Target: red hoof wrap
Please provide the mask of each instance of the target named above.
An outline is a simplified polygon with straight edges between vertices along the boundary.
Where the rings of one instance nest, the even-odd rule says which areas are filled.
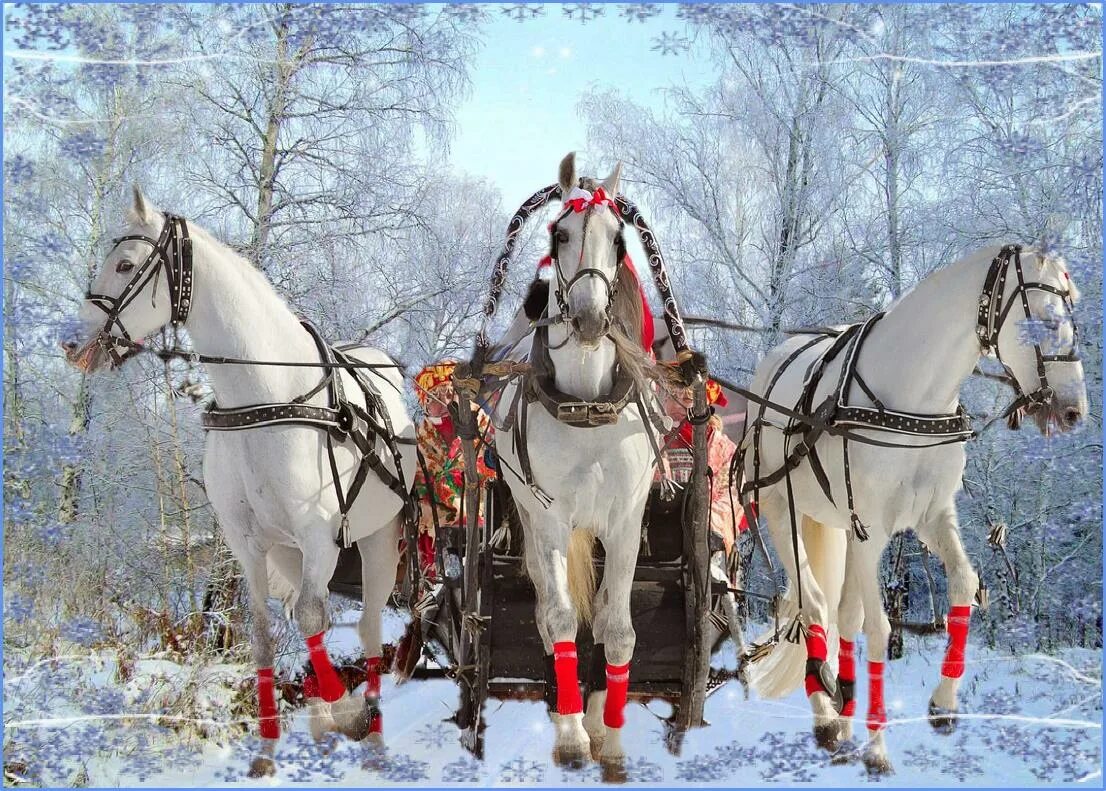
[[[950,678],[960,678],[963,674],[965,667],[965,654],[971,614],[971,606],[954,606],[950,608],[947,619],[948,642],[944,659],[941,670],[942,676]]]
[[[843,692],[847,692],[851,695],[855,689],[855,681],[856,677],[854,643],[840,637],[839,644],[839,669],[838,676],[843,688]],[[855,715],[856,705],[855,697],[848,697],[843,704],[841,715],[850,718]]]
[[[576,714],[582,712],[583,708],[578,679],[578,662],[575,642],[563,641],[553,644],[554,662],[554,669],[557,687],[557,710],[560,715]]]
[[[274,677],[272,667],[258,669],[259,726],[260,736],[265,739],[280,739],[280,728],[274,689]]]
[[[812,624],[807,628],[806,645],[808,669],[811,665],[811,661],[818,662],[825,662],[828,655],[827,641],[824,629],[820,624]],[[825,692],[818,676],[813,673],[807,673],[805,681],[805,689],[808,697],[817,692]]]
[[[887,722],[884,700],[883,675],[884,662],[868,661],[869,683],[869,705],[867,723],[868,729],[873,732],[881,730]]]
[[[306,638],[310,661],[318,682],[319,696],[326,702],[334,702],[343,696],[346,691],[345,686],[332,665],[323,642],[324,632]]]
[[[607,693],[604,705],[603,722],[608,727],[618,729],[624,727],[624,711],[628,696],[629,676],[629,663],[622,665],[612,665],[608,663],[606,667],[606,673]]]

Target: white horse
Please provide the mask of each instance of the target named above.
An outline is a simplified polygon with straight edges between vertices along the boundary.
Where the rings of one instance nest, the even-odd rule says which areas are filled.
[[[852,511],[847,504],[842,439],[823,434],[813,446],[829,480],[833,501],[827,497],[808,458],[791,475],[797,519],[801,519],[796,567],[785,479],[761,489],[760,507],[792,583],[785,606],[800,614],[807,635],[805,647],[784,641],[749,671],[758,693],[771,698],[788,694],[806,679],[819,744],[831,750],[851,736],[855,674],[852,637],[863,627],[867,641],[869,681],[868,740],[863,757],[870,772],[892,771],[882,733],[886,723],[882,676],[890,627],[882,606],[877,565],[892,534],[912,528],[946,566],[951,608],[947,619],[949,638],[938,684],[930,701],[930,720],[939,731],[949,732],[954,722],[972,604],[979,582],[961,542],[955,500],[966,464],[963,442],[934,445],[935,437],[861,429],[861,436],[918,447],[897,449],[849,441],[849,470],[855,497]],[[1014,256],[1011,248],[981,250],[927,277],[895,303],[873,327],[858,356],[855,368],[870,392],[853,386],[847,404],[874,407],[873,395],[888,410],[916,415],[950,414],[958,409],[960,388],[985,353],[994,351],[1015,383],[1023,410],[1035,415],[1042,432],[1055,423],[1063,432],[1074,428],[1087,413],[1087,396],[1069,309],[1079,295],[1061,258],[1029,250]],[[833,340],[819,341],[781,368],[810,338],[798,336],[773,349],[759,365],[751,389],[762,396],[779,373],[769,400],[792,409],[798,402],[810,364]],[[784,464],[786,418],[768,406],[760,446],[762,476]],[[846,354],[840,354],[828,365],[810,404],[818,405],[835,390]],[[836,625],[840,632],[838,680],[828,673],[827,631]],[[1037,324],[1051,334],[1052,353],[1025,341],[1026,323]],[[866,542],[849,533],[854,512],[871,533]],[[831,699],[839,683],[845,699],[840,718]],[[744,467],[747,478],[753,480],[752,452],[745,452]],[[801,580],[802,608],[797,608],[795,582]],[[760,411],[750,403],[750,420]]]
[[[332,666],[322,639],[329,627],[328,588],[338,557],[339,510],[324,428],[280,423],[241,431],[209,431],[203,467],[206,490],[228,544],[241,565],[247,582],[252,623],[251,647],[258,672],[261,751],[251,765],[251,776],[275,772],[273,757],[280,730],[273,686],[274,649],[266,598],[271,594],[283,595],[307,641],[317,690],[307,690],[315,735],[334,727],[355,738],[382,731],[377,701],[380,686],[382,610],[394,586],[404,501],[375,474],[369,474],[348,515],[350,532],[361,554],[364,607],[358,630],[368,663],[367,686],[363,701],[352,699]],[[136,188],[124,235],[112,249],[80,313],[87,341],[65,343],[70,360],[86,372],[123,361],[116,338],[140,339],[171,323],[184,325],[198,354],[305,364],[321,361],[315,340],[257,269],[197,226],[187,224],[193,262],[185,274],[179,257],[182,222],[153,207]],[[225,409],[261,404],[287,404],[316,388],[325,373],[320,368],[214,364],[208,369],[218,407]],[[401,396],[401,373],[393,366],[366,372],[377,388],[396,436],[411,439],[415,431]],[[334,460],[346,494],[361,457],[349,442],[334,441]],[[394,365],[384,352],[365,347],[349,350],[359,361],[386,366]],[[415,463],[414,444],[402,444],[400,480],[411,482]],[[347,371],[339,374],[348,399],[356,404],[362,392]],[[396,470],[392,453],[379,442],[379,456],[385,468]],[[322,406],[328,402],[325,388],[304,402]]]
[[[524,471],[532,465],[533,487],[514,474],[504,474],[518,508],[524,534],[526,567],[536,589],[536,621],[547,655],[552,655],[557,687],[554,759],[560,764],[578,766],[591,754],[600,760],[606,773],[617,776],[624,759],[621,735],[635,635],[630,615],[630,595],[640,544],[642,519],[653,475],[654,458],[649,433],[655,429],[632,401],[608,424],[582,428],[559,421],[541,402],[523,399],[525,446],[518,446],[509,432],[499,431],[496,448],[507,470]],[[622,223],[612,202],[619,185],[619,167],[593,193],[578,187],[573,153],[562,161],[558,177],[566,206],[550,229],[555,280],[549,290],[547,316],[564,320],[548,327],[548,383],[566,401],[585,404],[605,401],[627,374],[646,400],[655,398],[645,379],[649,361],[641,349],[641,304],[635,279],[623,262]],[[591,621],[597,650],[606,652],[606,690],[591,693],[585,717],[579,688],[575,639],[579,620]],[[592,555],[596,537],[605,549],[605,567],[597,596]],[[505,390],[499,405],[513,404],[516,385]],[[541,362],[532,351],[531,362]]]

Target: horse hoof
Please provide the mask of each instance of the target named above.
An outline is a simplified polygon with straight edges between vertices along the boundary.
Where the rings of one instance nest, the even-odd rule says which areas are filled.
[[[888,776],[895,773],[893,767],[889,759],[886,755],[882,755],[870,753],[865,753],[863,759],[866,770],[869,777],[876,778]]]
[[[590,740],[590,749],[591,759],[594,761],[601,761],[601,752],[603,744],[603,739],[596,737],[592,737]]]
[[[831,753],[836,752],[839,744],[838,733],[838,725],[836,721],[819,725],[815,725],[813,731],[815,740],[818,747]]]
[[[944,735],[951,735],[956,729],[958,722],[957,712],[938,706],[931,700],[928,707],[928,719],[933,729],[938,733]]]
[[[840,741],[838,748],[831,756],[831,765],[844,765],[853,764],[859,758],[859,752],[856,744],[849,740]]]
[[[618,758],[607,758],[600,760],[601,774],[602,782],[621,784],[627,782],[628,776],[625,766],[625,760],[623,756]]]
[[[553,758],[554,764],[561,768],[576,770],[582,769],[588,762],[588,754],[583,748],[575,746],[568,746],[564,747],[555,748],[553,752]]]
[[[254,779],[271,776],[274,776],[276,772],[276,764],[274,760],[267,756],[257,756],[252,760],[248,774],[249,778]]]

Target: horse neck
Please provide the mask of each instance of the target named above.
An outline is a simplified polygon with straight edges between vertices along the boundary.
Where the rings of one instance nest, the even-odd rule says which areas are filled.
[[[554,382],[558,391],[582,400],[595,400],[610,393],[614,383],[614,371],[617,358],[614,344],[608,337],[601,338],[596,349],[586,349],[578,343],[567,322],[550,325],[548,332],[550,357],[554,371]],[[551,287],[549,310],[546,315],[556,316],[559,312]]]
[[[988,266],[996,250],[975,253],[928,276],[901,298],[874,327],[860,359],[858,368],[865,380],[890,409],[920,413],[945,413],[953,411],[958,403],[961,386],[977,365],[981,352],[976,333],[977,308]],[[854,400],[864,396],[854,387],[851,396]]]
[[[235,357],[244,359],[301,362],[318,361],[319,355],[313,340],[264,276],[245,260],[199,229],[193,229],[194,290],[191,310],[186,325],[194,350],[203,355]],[[312,388],[323,374],[319,369],[253,365],[209,365],[208,371],[217,403],[222,407],[235,407],[253,404],[286,402]]]

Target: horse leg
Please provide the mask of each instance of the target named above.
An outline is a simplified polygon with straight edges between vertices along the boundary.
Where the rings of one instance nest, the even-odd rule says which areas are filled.
[[[919,532],[920,538],[936,554],[946,567],[950,608],[947,618],[948,641],[941,669],[941,678],[930,700],[928,710],[930,723],[938,733],[949,734],[956,729],[958,705],[957,693],[965,667],[965,654],[971,614],[971,606],[979,586],[979,580],[961,543],[955,506],[950,505],[934,520],[925,525]]]
[[[597,597],[601,611],[596,619],[595,642],[603,644],[606,663],[605,673],[606,687],[602,702],[604,732],[598,752],[605,782],[624,782],[626,778],[625,769],[625,754],[621,741],[621,730],[624,724],[624,711],[628,695],[630,668],[636,637],[631,618],[631,595],[639,548],[638,531],[632,526],[641,524],[641,515],[637,514],[638,519],[627,522],[626,528],[619,533],[625,540],[605,543],[604,593]],[[598,700],[589,701],[589,714],[591,704],[598,705]]]
[[[583,724],[583,707],[580,693],[576,647],[577,615],[569,596],[568,573],[569,531],[561,524],[548,520],[531,520],[534,529],[527,530],[527,566],[536,590],[535,618],[540,632],[553,656],[553,669],[556,685],[556,712],[553,716],[556,733],[553,758],[558,765],[580,769],[589,757],[589,739]]]
[[[716,552],[712,557],[710,567],[712,580],[723,583],[727,586],[726,592],[720,596],[720,604],[727,621],[727,630],[736,650],[739,666],[745,650],[745,643],[735,595],[728,587],[740,587],[740,579],[731,580],[727,567],[730,563],[724,552]],[[736,547],[733,552],[737,552]]]
[[[890,624],[884,610],[879,585],[879,562],[883,548],[870,541],[856,547],[853,556],[857,561],[855,573],[851,567],[848,573],[860,582],[864,627],[868,653],[869,701],[867,720],[869,739],[864,751],[863,759],[868,772],[875,775],[891,774],[893,770],[884,741],[884,729],[887,721],[884,701],[883,674],[890,632]]]
[[[603,640],[604,624],[608,616],[610,595],[607,591],[609,576],[605,573],[597,592],[595,600],[596,607],[592,625],[593,642],[591,666],[587,673],[586,686],[589,690],[583,723],[589,737],[592,760],[600,760],[600,753],[606,733],[606,727],[603,720],[607,694],[606,665],[606,650]]]
[[[303,575],[303,556],[298,548],[282,545],[275,545],[268,551],[269,579],[269,594],[281,600],[286,617],[293,618],[295,606],[298,596],[296,585]],[[308,676],[304,681],[303,693],[308,713],[309,731],[315,741],[321,741],[328,732],[337,730],[330,707],[319,695],[318,685],[314,676]]]
[[[354,715],[344,683],[333,666],[324,643],[325,634],[330,625],[328,610],[328,585],[337,561],[338,549],[332,540],[325,539],[315,542],[308,552],[301,548],[303,554],[301,588],[294,609],[295,619],[305,639],[313,675],[304,685],[313,684],[312,695],[321,699],[324,704],[328,704],[336,723],[348,722]]]
[[[805,621],[807,665],[806,690],[814,716],[813,732],[819,746],[831,752],[837,749],[837,714],[831,694],[820,674],[828,658],[826,630],[830,615],[826,598],[815,576],[804,545],[802,530],[797,534],[798,566],[796,562],[787,503],[781,496],[763,497],[760,508],[768,524],[771,537],[793,586],[797,583],[801,586],[801,600],[800,617]],[[797,512],[796,519],[805,518]]]
[[[266,563],[266,553],[241,545],[235,553],[242,564],[248,587],[248,597],[252,623],[251,640],[251,651],[257,669],[258,681],[259,727],[261,739],[261,752],[252,760],[248,775],[253,778],[275,774],[275,751],[280,735],[280,726],[274,687],[274,649],[268,605],[268,571]]]
[[[839,719],[838,736],[844,742],[851,741],[853,735],[852,728],[856,706],[855,691],[856,672],[855,661],[855,637],[860,631],[863,625],[864,613],[860,582],[858,576],[861,570],[855,555],[860,551],[855,541],[849,544],[845,578],[838,612],[839,640],[838,663],[838,682],[842,691],[843,704]]]
[[[366,687],[362,701],[353,701],[356,705],[347,713],[354,715],[346,720],[338,720],[342,731],[351,738],[359,740],[367,737],[375,746],[383,743],[383,719],[380,707],[381,679],[384,668],[382,653],[382,612],[394,587],[394,572],[399,558],[398,537],[403,515],[399,515],[373,534],[356,541],[361,558],[362,576],[363,612],[358,624],[358,630],[366,662]]]

